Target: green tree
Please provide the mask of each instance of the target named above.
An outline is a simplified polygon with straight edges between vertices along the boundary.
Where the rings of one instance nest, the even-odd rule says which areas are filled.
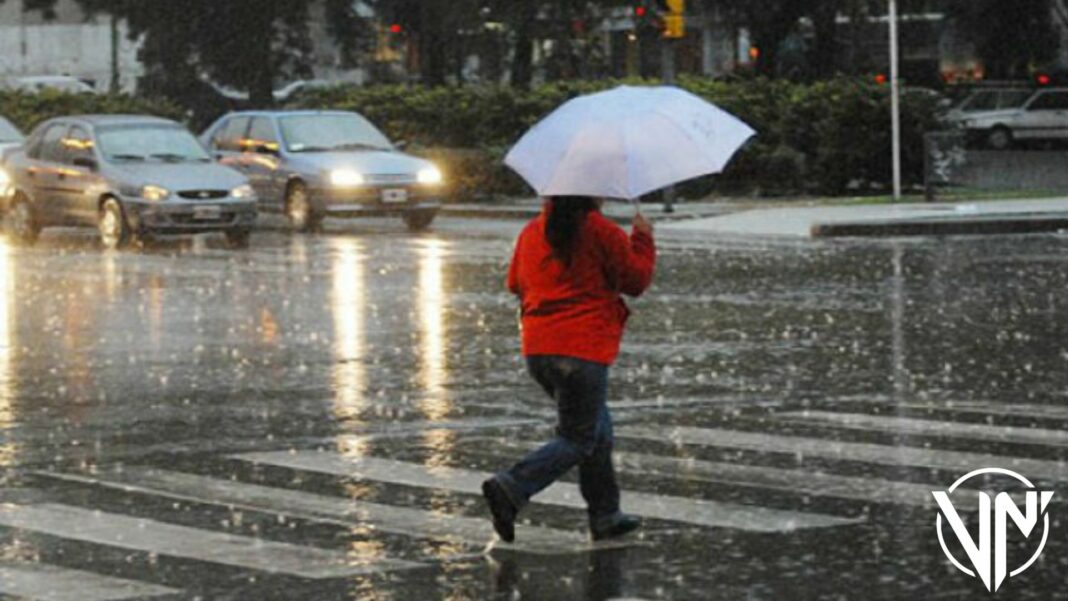
[[[1015,0],[1008,2],[1001,0],[949,0],[947,10],[954,22],[974,41],[978,55],[985,65],[987,78],[998,79],[1016,78],[1028,76],[1031,68],[1052,60],[1057,53],[1058,42],[1052,21],[1052,0]]]

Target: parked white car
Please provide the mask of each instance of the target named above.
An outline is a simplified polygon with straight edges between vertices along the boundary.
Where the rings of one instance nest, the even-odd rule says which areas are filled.
[[[43,75],[35,76],[10,77],[5,83],[5,88],[31,92],[39,92],[49,89],[72,93],[79,93],[96,94],[96,90],[86,82],[71,76],[62,76]]]
[[[1040,140],[1057,140],[1068,139],[1068,88],[1042,88],[1031,93],[1015,107],[973,112],[962,112],[952,117],[952,122],[965,130],[971,139],[997,150],[1007,149],[1016,142]]]
[[[950,121],[958,122],[962,119],[976,113],[1019,108],[1032,96],[1035,90],[1027,87],[999,87],[977,89],[966,96],[948,111],[945,118]]]

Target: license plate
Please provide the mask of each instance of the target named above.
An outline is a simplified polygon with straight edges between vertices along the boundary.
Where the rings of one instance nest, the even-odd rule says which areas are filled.
[[[386,189],[382,191],[381,198],[383,202],[390,203],[397,203],[406,202],[408,198],[408,193],[406,189]]]
[[[207,206],[196,206],[193,210],[193,215],[196,220],[214,220],[219,219],[221,215],[221,211],[219,206],[209,205]]]

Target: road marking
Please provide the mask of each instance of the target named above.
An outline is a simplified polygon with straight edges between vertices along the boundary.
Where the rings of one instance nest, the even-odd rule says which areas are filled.
[[[1068,481],[1068,463],[1057,461],[1049,461],[970,452],[865,443],[845,442],[827,439],[778,435],[730,430],[679,426],[655,427],[629,426],[617,429],[616,437],[768,453],[782,453],[838,460],[853,461],[897,467],[920,467],[942,469],[964,473],[983,467],[999,467],[1016,470],[1030,478],[1063,481]]]
[[[496,537],[488,519],[456,516],[433,511],[393,506],[308,493],[157,469],[127,466],[119,472],[90,476],[49,472],[33,472],[37,476],[64,481],[207,504],[231,506],[249,510],[279,514],[349,527],[368,525],[380,531],[421,538],[441,540],[482,549]],[[497,546],[502,549],[541,554],[554,554],[586,552],[599,549],[631,546],[633,542],[623,541],[591,543],[584,533],[516,524],[516,544],[498,542]]]
[[[268,541],[260,539],[207,531],[150,520],[57,504],[0,506],[0,525],[42,533],[57,537],[163,555],[309,578],[333,578],[415,568],[423,564],[386,558],[359,557],[335,551]]]
[[[1055,405],[1012,403],[1000,403],[977,401],[947,401],[933,404],[911,402],[893,405],[913,410],[928,411],[943,411],[964,414],[1001,416],[1040,419],[1055,419],[1068,420],[1068,407]]]
[[[617,451],[613,455],[616,467],[620,472],[690,481],[699,481],[773,490],[812,496],[853,500],[884,504],[895,504],[929,508],[936,505],[929,485],[872,478],[846,476],[801,470],[708,461],[691,458],[670,457]],[[536,446],[521,442],[499,441],[498,445],[523,453],[533,450]],[[977,497],[973,499],[969,491],[961,489],[963,501],[961,507],[973,500],[977,504]]]
[[[777,532],[855,524],[864,520],[750,506],[629,491],[623,491],[624,510],[644,517],[711,527],[732,528],[757,532]],[[444,467],[427,467],[419,464],[369,457],[353,458],[330,452],[305,451],[301,452],[250,453],[235,456],[239,460],[294,469],[423,488],[433,488],[468,494],[481,494],[481,483],[489,474],[464,469]],[[537,503],[583,509],[587,507],[576,485],[557,482],[532,500]]]
[[[0,593],[41,601],[117,601],[178,594],[178,590],[146,583],[106,576],[79,570],[75,570],[44,564],[18,564],[5,562],[0,564]]]
[[[1009,426],[995,426],[984,424],[952,422],[903,417],[820,411],[799,411],[777,414],[779,418],[807,423],[828,424],[848,429],[891,433],[896,434],[936,436],[955,438],[963,438],[993,442],[1019,443],[1058,446],[1068,446],[1068,430],[1058,430]]]

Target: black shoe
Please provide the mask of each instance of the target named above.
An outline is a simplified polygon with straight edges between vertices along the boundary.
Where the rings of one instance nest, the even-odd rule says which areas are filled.
[[[642,522],[641,517],[625,514],[620,514],[605,524],[591,524],[591,535],[594,541],[616,538],[637,530],[641,526]]]
[[[500,483],[494,478],[490,478],[482,483],[482,491],[493,517],[493,524],[494,528],[502,540],[510,543],[514,541],[514,525],[517,512],[507,493]]]

